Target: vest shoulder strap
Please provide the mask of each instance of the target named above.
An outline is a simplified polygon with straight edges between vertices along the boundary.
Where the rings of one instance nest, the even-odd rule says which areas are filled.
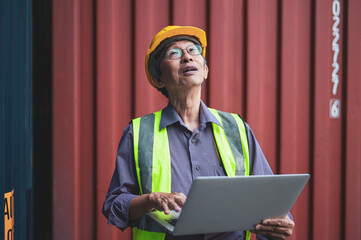
[[[215,138],[226,171],[228,176],[242,175],[249,176],[249,149],[248,138],[245,123],[239,115],[232,113],[225,112],[209,108],[211,112],[217,119],[221,123],[222,127],[216,124],[212,124]]]

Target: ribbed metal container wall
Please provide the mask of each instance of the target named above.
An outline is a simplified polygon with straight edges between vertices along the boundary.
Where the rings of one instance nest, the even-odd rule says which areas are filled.
[[[208,106],[241,114],[251,126],[271,166],[275,173],[311,173],[311,179],[291,211],[297,224],[292,239],[361,239],[361,147],[361,44],[361,2],[357,0],[294,0],[290,1],[272,0],[118,0],[77,0],[71,1],[53,0],[53,7],[53,235],[54,239],[131,239],[131,231],[127,230],[123,232],[107,224],[100,212],[115,165],[116,150],[123,130],[131,119],[163,108],[167,103],[166,99],[148,84],[144,69],[145,54],[154,35],[164,27],[171,24],[196,26],[206,30],[208,38],[207,59],[210,73],[202,91],[202,99]]]
[[[32,239],[33,210],[32,157],[32,145],[33,141],[32,122],[33,113],[32,109],[32,0],[21,1],[17,0],[2,0],[0,4],[0,113],[0,191],[2,195],[1,200],[0,235],[0,239],[14,239],[19,240]]]

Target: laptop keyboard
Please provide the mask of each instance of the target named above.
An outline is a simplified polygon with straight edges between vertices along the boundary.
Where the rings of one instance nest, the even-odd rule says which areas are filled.
[[[170,219],[166,220],[166,221],[173,226],[175,226],[177,221],[177,219]]]

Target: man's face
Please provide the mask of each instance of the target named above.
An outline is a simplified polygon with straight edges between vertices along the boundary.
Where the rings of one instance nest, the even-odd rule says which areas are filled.
[[[208,74],[208,68],[205,64],[205,61],[202,55],[197,55],[193,56],[188,53],[185,49],[189,49],[189,47],[194,46],[193,42],[185,40],[181,40],[183,41],[178,41],[171,44],[167,47],[165,56],[162,59],[160,65],[161,74],[158,80],[167,90],[170,94],[175,91],[181,91],[190,88],[194,87],[201,86],[203,81],[207,78]],[[182,56],[178,59],[171,60],[167,56],[167,52],[168,52],[175,48],[182,49]],[[162,86],[157,86],[161,88]]]

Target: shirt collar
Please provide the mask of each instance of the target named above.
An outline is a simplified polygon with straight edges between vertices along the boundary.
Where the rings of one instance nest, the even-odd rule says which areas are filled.
[[[162,114],[160,122],[159,130],[162,130],[163,128],[178,122],[182,125],[185,126],[184,122],[170,103],[168,103],[168,105],[162,110]],[[222,127],[222,126],[215,116],[211,113],[207,106],[204,104],[202,100],[201,99],[200,110],[200,125],[204,125],[205,126],[208,122],[217,124],[218,125]]]

